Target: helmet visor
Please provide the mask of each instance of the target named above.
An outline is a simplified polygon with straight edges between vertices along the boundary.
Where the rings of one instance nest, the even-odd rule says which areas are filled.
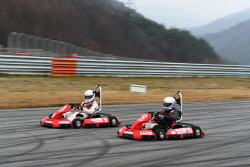
[[[85,96],[85,99],[90,99],[94,96]]]
[[[172,105],[172,103],[163,103],[163,107],[168,107]]]

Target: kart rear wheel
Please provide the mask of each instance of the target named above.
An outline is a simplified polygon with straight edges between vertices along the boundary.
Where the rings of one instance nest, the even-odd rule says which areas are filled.
[[[113,127],[117,125],[118,123],[117,118],[114,116],[110,116],[109,118],[110,126]]]
[[[200,138],[201,136],[201,132],[202,134],[201,128],[197,126],[193,126],[192,129],[193,129],[194,137],[196,138]]]
[[[81,127],[82,126],[82,122],[79,118],[75,118],[72,122],[73,123],[73,127],[77,129]]]
[[[157,139],[157,140],[161,140],[160,141],[165,139],[165,130],[163,129],[156,129],[155,132]]]

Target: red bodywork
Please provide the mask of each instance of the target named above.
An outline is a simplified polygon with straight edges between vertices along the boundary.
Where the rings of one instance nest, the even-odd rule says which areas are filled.
[[[62,114],[68,112],[71,108],[71,106],[69,105],[64,105],[61,109],[56,112],[50,117],[48,116],[43,119],[40,123],[41,123],[41,125],[48,127],[58,127],[56,128],[63,127],[61,128],[73,127],[73,123],[70,120],[66,119],[61,119]],[[82,124],[82,127],[101,127],[110,126],[110,119],[111,117],[114,118],[114,116],[109,116],[105,117],[97,116],[99,117],[89,118],[85,119]],[[120,121],[118,117],[115,117],[117,121],[117,125],[120,125]]]
[[[152,117],[150,113],[144,113],[141,117],[134,122],[131,126],[127,125],[128,126],[124,126],[117,132],[120,137],[122,137],[132,139],[142,139],[146,140],[151,139],[157,139],[157,135],[151,130],[141,130],[140,128],[144,126]],[[165,138],[167,139],[171,139],[190,138],[195,137],[194,134],[192,126],[194,125],[190,124],[189,125],[191,126],[185,126],[177,128],[173,127],[165,131]],[[201,130],[201,136],[204,136],[204,134],[203,130],[199,127]],[[178,124],[178,126],[182,126],[182,124]]]
[[[110,117],[98,117],[96,118],[91,118],[85,119],[83,123],[82,122],[82,127],[104,127],[111,126]],[[117,125],[120,125],[120,121],[118,117],[115,117],[117,121]],[[114,117],[113,115],[112,117]]]
[[[69,105],[64,105],[61,109],[56,112],[50,117],[48,116],[44,118],[41,122],[41,125],[48,127],[73,127],[73,125],[71,121],[67,119],[61,119],[62,114],[66,113],[67,112],[71,109],[71,106]]]
[[[167,130],[165,134],[165,138],[168,139],[174,139],[187,138],[191,138],[195,137],[194,135],[193,128],[191,127],[184,127],[182,128],[177,128],[173,129],[173,128]],[[201,136],[204,136],[204,133],[202,129],[200,127],[201,131]]]
[[[124,126],[119,130],[118,131],[118,135],[122,137],[134,139],[156,139],[156,137],[155,133],[151,130],[140,130],[141,126],[142,128],[144,124],[149,121],[152,117],[150,113],[144,113],[141,117],[134,122],[135,123],[130,126],[132,127]]]

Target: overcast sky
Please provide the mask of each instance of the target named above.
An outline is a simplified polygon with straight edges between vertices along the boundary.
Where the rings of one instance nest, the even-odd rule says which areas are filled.
[[[222,17],[226,16],[230,14],[239,12],[245,9],[250,8],[250,0],[120,0],[118,1],[127,2],[132,2],[136,10],[140,11],[140,7],[147,5],[147,6],[168,7],[175,8],[194,13],[212,20],[215,20]]]

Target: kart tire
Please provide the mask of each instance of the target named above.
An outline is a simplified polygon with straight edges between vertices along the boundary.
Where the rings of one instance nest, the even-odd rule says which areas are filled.
[[[155,133],[158,141],[159,140],[161,141],[165,139],[165,130],[163,129],[157,129],[156,128]]]
[[[201,132],[202,134],[201,128],[197,126],[192,126],[193,131],[195,139],[196,138],[200,138],[201,136]]]
[[[116,117],[115,116],[111,116],[107,118],[109,118],[110,125],[111,127],[115,127],[118,123],[118,121]]]
[[[82,124],[82,122],[79,118],[75,118],[72,122],[73,123],[73,127],[76,129],[81,128]]]

